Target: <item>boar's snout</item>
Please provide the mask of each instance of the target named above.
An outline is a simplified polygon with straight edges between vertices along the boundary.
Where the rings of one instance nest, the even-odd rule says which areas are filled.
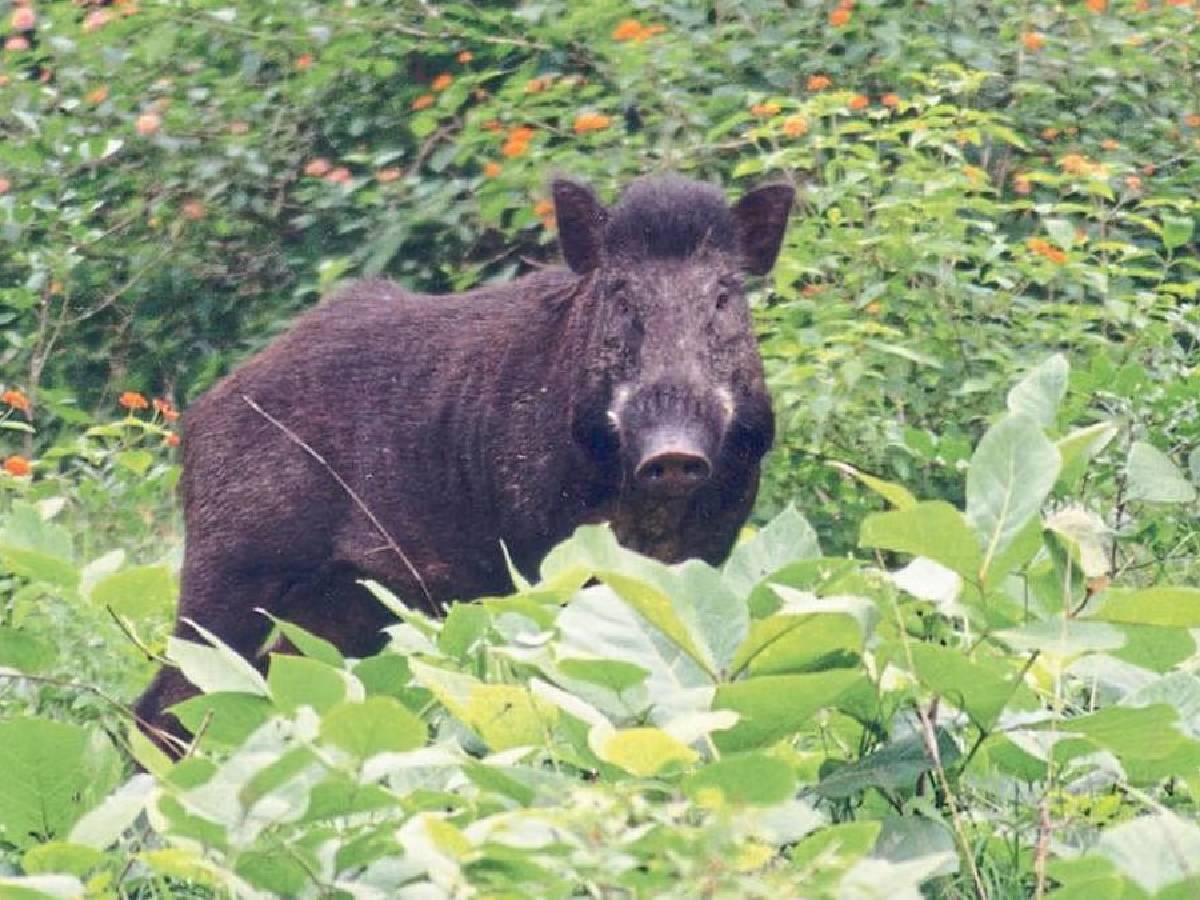
[[[645,454],[635,467],[635,477],[639,485],[652,492],[674,495],[685,495],[709,480],[712,472],[712,465],[709,457],[688,441],[668,432],[655,437],[649,444],[656,448]]]
[[[660,383],[627,394],[627,402],[619,403],[613,417],[618,425],[622,450],[627,465],[639,489],[665,496],[685,496],[711,480],[729,418],[728,404],[720,392],[706,391],[684,384]]]

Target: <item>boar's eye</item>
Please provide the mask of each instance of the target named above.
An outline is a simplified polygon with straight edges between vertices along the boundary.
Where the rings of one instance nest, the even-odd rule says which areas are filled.
[[[717,310],[724,310],[731,298],[731,293],[727,288],[723,287],[718,290],[716,301],[716,306]]]

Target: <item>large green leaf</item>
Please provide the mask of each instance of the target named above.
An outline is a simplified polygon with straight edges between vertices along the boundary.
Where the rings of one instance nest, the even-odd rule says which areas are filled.
[[[760,676],[718,686],[712,708],[732,710],[740,715],[739,721],[732,729],[714,734],[713,740],[722,752],[763,748],[807,725],[818,710],[835,706],[841,696],[865,678],[858,670],[843,669],[810,673]]]
[[[894,742],[857,760],[838,767],[814,786],[813,790],[822,796],[833,799],[850,797],[870,788],[895,790],[912,788],[920,775],[935,766],[922,737],[913,735]],[[939,759],[944,766],[952,763],[959,755],[957,746],[947,733],[939,730],[937,738]]]
[[[1010,413],[990,428],[981,440],[970,462],[966,487],[966,515],[985,549],[984,561],[979,571],[979,578],[985,578],[992,560],[1006,549],[1032,518],[1038,515],[1058,476],[1062,462],[1057,449],[1046,437],[1041,427],[1026,414]]]
[[[956,572],[969,582],[978,582],[983,558],[977,536],[972,532],[962,514],[951,505],[942,501],[925,501],[909,508],[871,514],[862,523],[859,540],[860,546],[902,552],[929,558]]]
[[[91,588],[90,600],[100,606],[111,608],[114,612],[138,621],[153,617],[166,618],[173,614],[177,588],[169,567],[162,565],[151,565],[124,569],[102,579]]]
[[[1200,628],[1200,588],[1162,586],[1137,590],[1111,589],[1104,594],[1094,608],[1089,613],[1088,618],[1120,623],[1153,625],[1180,628]]]
[[[348,702],[336,706],[322,717],[320,731],[322,739],[347,751],[359,760],[387,751],[402,751],[415,749],[424,745],[427,738],[427,729],[424,722],[393,698],[385,696],[372,696],[360,703]]]
[[[796,778],[791,766],[781,760],[763,753],[732,754],[699,769],[684,780],[683,791],[701,804],[708,804],[714,795],[725,803],[773,805],[791,798],[795,792]]]
[[[817,536],[807,521],[794,506],[789,504],[783,511],[746,541],[742,542],[735,547],[722,571],[724,579],[738,596],[745,598],[758,582],[787,565],[821,555]]]
[[[1051,428],[1055,424],[1058,408],[1066,392],[1069,369],[1066,358],[1061,354],[1055,354],[1030,371],[1008,394],[1007,403],[1009,411],[1026,415],[1044,428]],[[1074,229],[1070,228],[1071,240],[1074,241]]]
[[[1126,494],[1129,500],[1188,503],[1196,498],[1196,489],[1169,457],[1148,443],[1137,441],[1131,446],[1126,469]]]
[[[968,714],[981,730],[989,730],[995,723],[1005,706],[1022,685],[1016,680],[1016,666],[1010,667],[1015,671],[1007,671],[1003,665],[993,661],[991,665],[972,661],[961,651],[929,643],[912,643],[909,648],[918,678],[922,684]]]
[[[5,774],[0,780],[0,841],[23,847],[57,837],[65,837],[69,828],[97,801],[112,789],[120,776],[120,762],[110,742],[102,734],[77,725],[37,718],[25,718],[0,723],[0,770]]]

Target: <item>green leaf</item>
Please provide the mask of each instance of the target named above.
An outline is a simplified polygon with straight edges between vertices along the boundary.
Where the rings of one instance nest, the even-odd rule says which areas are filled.
[[[791,766],[781,760],[763,753],[746,753],[725,756],[720,760],[703,767],[687,777],[682,784],[683,792],[700,804],[711,806],[714,797],[727,804],[774,805],[789,799],[795,794],[796,776]]]
[[[1196,489],[1168,457],[1151,445],[1137,440],[1132,446],[1129,454],[1126,471],[1127,478],[1126,493],[1128,499],[1157,502],[1189,503],[1196,498]]]
[[[568,677],[578,679],[603,686],[619,694],[645,681],[650,672],[641,666],[619,660],[567,658],[559,661],[558,666],[561,672]]]
[[[414,750],[425,745],[428,735],[425,723],[396,700],[386,696],[372,696],[359,703],[347,702],[335,707],[322,717],[320,735],[323,740],[348,752],[361,761],[381,752]]]
[[[746,597],[754,586],[765,578],[787,565],[821,555],[817,537],[811,526],[793,505],[789,504],[782,512],[749,539],[738,544],[723,567],[722,576],[738,597]]]
[[[52,841],[30,848],[22,857],[21,863],[25,872],[33,875],[45,873],[63,873],[82,877],[98,866],[104,859],[103,854],[94,848],[74,843]],[[0,888],[0,897],[7,897],[2,886]]]
[[[990,428],[981,440],[970,462],[966,486],[966,516],[987,550],[978,577],[985,579],[993,558],[1002,553],[1033,517],[1038,515],[1057,478],[1061,465],[1058,450],[1049,442],[1040,426],[1026,415],[1010,413]]]
[[[142,773],[134,776],[127,782],[82,816],[71,829],[67,839],[73,843],[101,850],[106,849],[116,843],[142,812],[156,787],[155,779],[148,774]]]
[[[169,568],[160,564],[124,569],[102,579],[93,586],[89,600],[102,607],[108,607],[118,614],[140,622],[150,618],[167,618],[173,614],[177,589],[175,581]]]
[[[36,635],[19,629],[0,625],[0,668],[7,668],[27,674],[36,674],[45,670],[53,664],[56,656],[55,646],[46,640]]]
[[[844,669],[801,674],[759,676],[718,686],[712,708],[730,710],[739,713],[740,720],[732,729],[714,734],[713,739],[722,752],[763,748],[809,724],[817,710],[835,706],[842,696],[864,679],[858,670]]]
[[[875,477],[844,463],[833,461],[828,464],[838,470],[855,478],[888,501],[894,508],[902,510],[914,507],[918,501],[906,488],[901,485]]]
[[[1092,458],[1111,442],[1119,431],[1119,427],[1111,422],[1104,422],[1073,431],[1056,443],[1062,460],[1062,468],[1056,486],[1064,490],[1074,490]]]
[[[922,737],[914,735],[894,742],[853,762],[840,766],[814,786],[813,790],[822,796],[831,799],[845,799],[870,788],[897,790],[911,790],[920,775],[934,767]],[[940,730],[936,733],[939,758],[944,766],[952,764],[959,754],[956,744],[946,732]]]
[[[961,651],[933,644],[917,642],[909,646],[918,679],[923,685],[969,715],[974,723],[982,730],[987,731],[995,724],[1008,701],[1021,686],[1016,680],[1016,672],[1008,673],[1002,664],[994,662],[990,665],[970,660]]]
[[[1164,215],[1162,223],[1162,239],[1165,247],[1172,251],[1187,244],[1194,232],[1194,222],[1191,217],[1181,216]]]
[[[299,626],[279,618],[260,608],[254,611],[270,618],[286,640],[302,655],[338,669],[343,668],[345,661],[340,651],[330,642]]]
[[[239,692],[266,696],[268,692],[266,682],[257,670],[223,643],[216,647],[209,647],[172,636],[167,641],[167,657],[178,666],[191,683],[206,693],[225,692]]]
[[[154,455],[146,450],[135,449],[118,452],[114,457],[117,465],[138,476],[143,476],[154,462]]]
[[[1200,628],[1200,589],[1195,588],[1162,586],[1137,590],[1111,589],[1103,594],[1098,603],[1089,613],[1088,618],[1111,622],[1162,626],[1180,628]]]
[[[204,743],[210,747],[215,744],[225,747],[237,746],[265,722],[271,713],[271,707],[266,698],[252,693],[219,691],[196,696],[171,706],[170,710],[192,735],[202,735]]]
[[[1200,857],[1200,826],[1160,807],[1155,811],[1101,832],[1094,852],[1112,861],[1119,870],[1144,890],[1152,893],[1196,875],[1196,862]]]
[[[77,725],[37,718],[25,718],[0,723],[0,769],[5,775],[0,781],[0,840],[22,849],[49,839],[66,836],[69,829],[92,804],[111,790],[120,774],[120,763],[112,746],[106,737]]]
[[[922,556],[931,559],[956,572],[969,582],[978,582],[982,560],[979,539],[971,530],[960,512],[944,501],[923,501],[910,508],[871,514],[863,521],[858,542],[861,547],[876,548]]]
[[[310,706],[319,713],[324,713],[347,698],[347,681],[342,672],[316,659],[282,654],[272,654],[267,680],[271,696],[277,708],[288,714],[292,714],[301,706]]]
[[[831,825],[803,839],[792,848],[790,855],[794,867],[806,874],[819,869],[835,869],[841,872],[859,859],[867,855],[875,844],[883,824],[876,820],[863,820]]]
[[[748,637],[734,657],[731,670],[735,675],[748,668],[751,675],[776,674],[853,666],[857,662],[865,637],[861,622],[852,615],[841,613],[814,613],[805,615],[777,614],[755,622]]]
[[[1125,642],[1125,636],[1119,629],[1106,623],[1083,621],[1076,619],[1045,619],[1015,628],[995,632],[994,636],[1012,649],[1019,651],[1040,651],[1063,657],[1071,657],[1093,652],[1103,652],[1121,648]]]
[[[1044,224],[1050,237],[1059,248],[1069,251],[1076,243],[1075,227],[1070,221],[1063,219],[1045,219]]]
[[[472,646],[485,635],[490,624],[490,618],[486,609],[476,604],[456,603],[451,608],[444,622],[438,637],[438,645],[442,652],[455,659],[465,659]]]
[[[698,753],[660,729],[647,727],[619,730],[604,728],[593,728],[589,736],[589,746],[598,758],[637,776],[648,777],[657,775],[670,766],[677,764],[690,765],[698,759]]]
[[[1010,390],[1007,399],[1008,408],[1013,413],[1026,415],[1044,428],[1052,428],[1055,424],[1058,408],[1066,392],[1069,368],[1066,358],[1061,354],[1055,354],[1030,371],[1021,381]],[[1071,227],[1070,240],[1074,242],[1074,231]]]

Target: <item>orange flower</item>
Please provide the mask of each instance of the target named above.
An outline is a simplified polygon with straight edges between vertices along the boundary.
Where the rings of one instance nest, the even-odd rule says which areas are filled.
[[[864,307],[865,312],[873,316],[878,316],[882,311],[882,304],[877,301],[872,301]]]
[[[161,398],[155,398],[152,402],[152,407],[155,412],[162,415],[165,420],[170,421],[175,421],[180,417],[180,413],[175,409],[169,399]]]
[[[309,69],[312,65],[314,61],[314,56],[310,53],[303,53],[295,60],[295,67],[299,70],[303,71]]]
[[[201,220],[205,217],[206,211],[205,207],[202,202],[193,199],[185,202],[181,208],[181,212],[184,217],[192,221],[197,221]]]
[[[1027,245],[1030,251],[1047,259],[1056,264],[1064,264],[1067,260],[1067,256],[1065,252],[1054,246],[1044,239],[1035,237],[1028,240]]]
[[[806,84],[808,90],[814,92],[823,90],[832,86],[832,81],[828,76],[821,74],[816,74],[808,77]]]
[[[784,134],[789,137],[797,138],[802,136],[808,132],[809,128],[809,124],[805,117],[798,115],[791,115],[784,120],[782,128]]]
[[[508,158],[515,158],[524,155],[528,149],[528,142],[515,139],[510,137],[504,144],[501,149],[501,154]]]
[[[553,203],[545,199],[540,199],[534,206],[534,214],[542,218],[553,215],[554,211]]]
[[[453,83],[453,76],[448,73],[441,73],[432,82],[431,87],[433,91],[438,92],[445,90]]]
[[[312,177],[322,177],[328,173],[332,168],[331,164],[327,159],[321,158],[316,158],[307,163],[304,169],[305,174]]]
[[[760,118],[770,118],[780,112],[780,107],[777,103],[771,102],[764,102],[753,105],[750,109],[751,114]]]
[[[850,23],[852,17],[850,9],[838,7],[830,13],[828,19],[830,25],[837,28],[842,28]]]
[[[1129,175],[1125,177],[1124,182],[1127,188],[1131,191],[1139,191],[1142,187],[1142,179],[1136,175]]]
[[[500,164],[494,161],[489,161],[484,165],[483,172],[485,177],[492,178],[499,176],[502,172],[502,168]]]
[[[882,105],[889,108],[897,108],[900,102],[900,98],[898,94],[889,92],[884,94],[880,99]]]
[[[549,83],[548,79],[542,78],[533,78],[524,85],[524,91],[527,93],[539,93],[546,89]]]
[[[26,395],[21,391],[17,389],[9,389],[0,394],[0,401],[14,409],[19,410],[28,416],[30,409],[30,404]]]
[[[1072,153],[1062,156],[1057,163],[1066,173],[1074,175],[1089,175],[1100,174],[1102,170],[1100,166],[1089,160],[1086,156],[1076,153]]]
[[[1149,0],[1136,0],[1133,7],[1135,12],[1144,12],[1148,11],[1150,7]]]
[[[423,94],[414,99],[411,104],[411,108],[415,111],[426,109],[435,102],[435,97],[431,94]]]
[[[1110,151],[1118,149],[1120,146],[1119,142],[1111,138],[1103,139],[1100,144],[1101,148],[1105,150]]]
[[[168,447],[178,447],[180,444],[180,436],[174,432],[168,432],[163,439],[163,444]]]
[[[987,181],[987,177],[986,173],[982,168],[969,164],[963,166],[962,170],[967,179],[975,186],[979,186],[983,184]]]
[[[324,180],[331,183],[340,184],[344,184],[349,183],[352,179],[352,174],[347,167],[341,166],[334,169],[324,176]]]
[[[509,131],[508,140],[527,144],[534,134],[534,128],[527,126],[519,126]]]
[[[3,462],[3,468],[5,472],[14,477],[21,477],[29,475],[32,470],[32,464],[25,458],[18,455],[11,455]]]
[[[575,118],[573,125],[573,130],[578,134],[582,134],[593,131],[603,130],[607,128],[611,125],[611,117],[607,115],[596,113],[582,113]]]
[[[1102,13],[1106,11],[1107,7],[1107,0],[1085,0],[1085,7],[1090,11],[1094,13]]]
[[[868,107],[870,103],[869,97],[865,95],[859,94],[854,96],[848,101],[848,105],[851,110],[862,110]]]
[[[30,7],[17,7],[12,13],[10,20],[10,25],[13,30],[18,31],[25,31],[33,29],[37,19],[36,14]]]
[[[1044,140],[1051,141],[1056,139],[1060,134],[1060,129],[1053,127],[1047,127],[1041,132],[1041,136]]]
[[[1152,163],[1148,163],[1142,166],[1141,171],[1143,175],[1150,176],[1154,175],[1156,171],[1156,166]]]
[[[86,102],[92,105],[98,105],[106,100],[109,94],[108,86],[102,85],[89,92],[85,97]]]
[[[379,170],[376,174],[376,179],[381,183],[389,183],[398,179],[402,173],[400,169],[392,167]]]
[[[1032,52],[1036,52],[1040,50],[1044,47],[1046,42],[1044,36],[1039,32],[1026,32],[1021,35],[1021,42],[1028,51]]]
[[[824,290],[824,285],[819,283],[809,283],[802,288],[801,292],[804,296],[809,297],[815,296]]]
[[[157,113],[149,112],[138,116],[135,122],[135,129],[137,133],[143,136],[148,136],[152,135],[158,131],[161,125],[161,118]]]
[[[1032,184],[1029,178],[1022,174],[1017,174],[1013,176],[1013,189],[1016,194],[1026,195],[1032,192]]]
[[[4,50],[18,52],[28,50],[30,46],[29,42],[23,35],[15,35],[7,38],[4,45]]]
[[[249,124],[243,121],[234,121],[229,124],[229,130],[231,134],[238,135],[243,135],[248,133],[250,129]]]
[[[119,405],[130,410],[145,409],[150,405],[145,396],[140,393],[133,391],[127,391],[122,393],[118,399]]]
[[[0,195],[6,194],[11,188],[11,183],[8,179],[4,178],[0,178]]]
[[[472,52],[467,50],[463,50],[455,57],[460,64],[467,64],[474,60]]]
[[[1192,113],[1185,116],[1184,123],[1188,128],[1200,128],[1200,113]]]
[[[665,26],[658,24],[645,26],[635,19],[626,19],[619,23],[612,33],[612,38],[619,42],[631,41],[635,43],[640,43],[652,37],[665,31]]]

